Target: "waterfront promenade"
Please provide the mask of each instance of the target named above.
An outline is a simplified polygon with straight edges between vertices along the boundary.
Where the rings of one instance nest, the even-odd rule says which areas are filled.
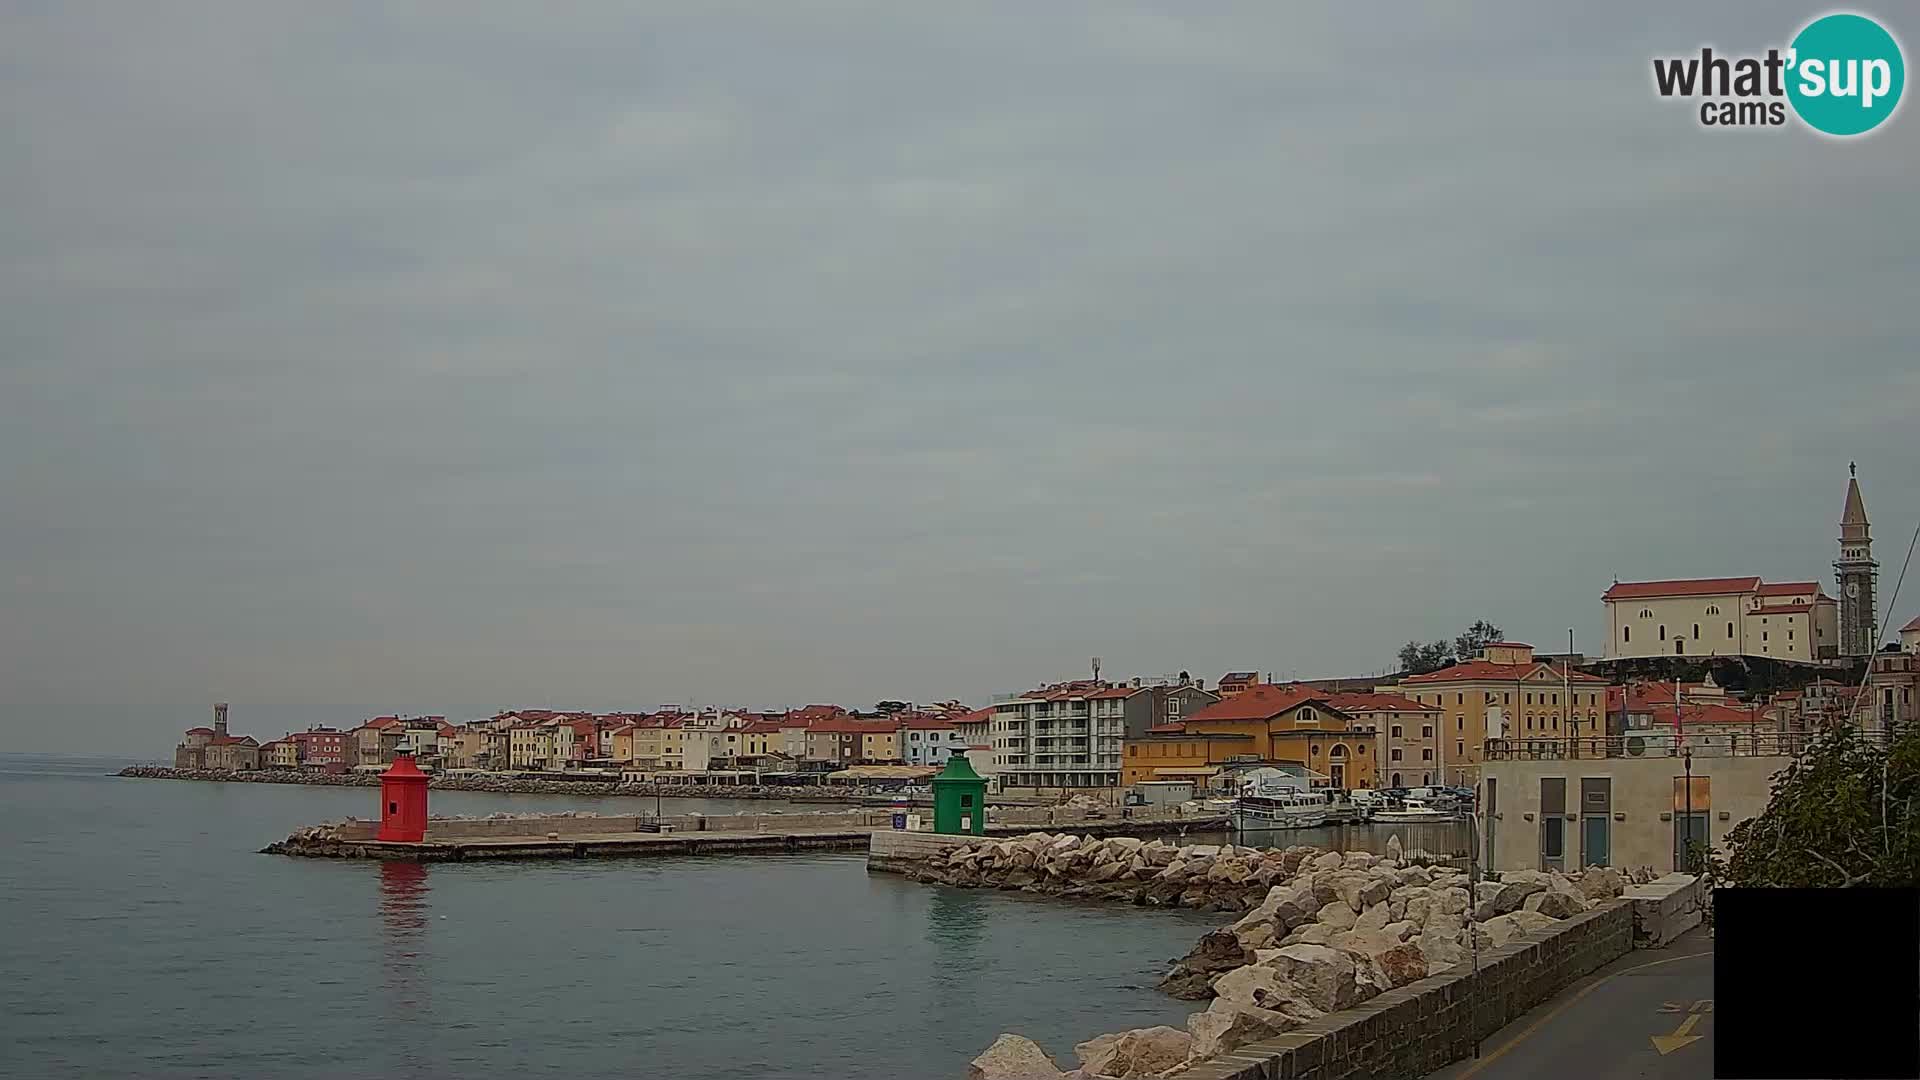
[[[1431,1080],[1529,1080],[1534,1077],[1573,1076],[1634,1077],[1656,1080],[1702,1080],[1713,1075],[1713,940],[1705,928],[1694,928],[1663,949],[1634,951],[1570,986],[1485,1039],[1478,1058],[1468,1058],[1431,1074]]]

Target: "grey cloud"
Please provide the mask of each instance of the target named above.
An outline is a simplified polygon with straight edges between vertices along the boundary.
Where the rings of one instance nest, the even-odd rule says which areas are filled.
[[[0,24],[0,406],[0,700],[178,702],[211,700],[641,704],[687,696],[752,703],[985,694],[1076,671],[1096,652],[1112,671],[1258,667],[1324,674],[1380,668],[1398,642],[1487,614],[1524,637],[1594,630],[1611,575],[1824,574],[1847,460],[1857,458],[1882,536],[1912,527],[1916,340],[1912,117],[1858,145],[1791,132],[1710,135],[1647,87],[1647,58],[1699,46],[1765,47],[1807,17],[1789,4],[1693,11],[1460,4],[1405,11],[1109,4],[908,6],[783,4],[353,7],[14,7]]]

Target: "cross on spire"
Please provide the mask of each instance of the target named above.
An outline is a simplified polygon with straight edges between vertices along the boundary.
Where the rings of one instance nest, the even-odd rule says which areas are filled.
[[[1857,468],[1855,462],[1850,461],[1849,468],[1850,477],[1857,475]]]

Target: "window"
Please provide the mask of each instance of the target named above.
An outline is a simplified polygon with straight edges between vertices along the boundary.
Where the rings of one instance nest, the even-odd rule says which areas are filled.
[[[1394,748],[1390,750],[1390,761],[1397,762],[1402,760],[1402,750],[1399,748]]]
[[[1701,636],[1699,623],[1694,623],[1692,626],[1692,635],[1696,640]]]
[[[1534,719],[1532,714],[1528,714],[1525,719],[1525,725],[1528,730],[1532,730],[1534,726]]]
[[[1456,716],[1456,731],[1464,731],[1464,716]]]
[[[1658,628],[1658,639],[1665,642],[1667,636],[1664,624],[1661,624]]]
[[[1462,758],[1465,756],[1464,741],[1456,741],[1456,758]]]
[[[1787,638],[1789,641],[1794,640],[1795,635],[1795,631],[1790,627],[1787,632]]]
[[[1726,623],[1726,636],[1728,639],[1732,639],[1734,635],[1734,623],[1730,621]]]
[[[1137,756],[1138,746],[1136,745],[1128,745],[1128,757]]]
[[[1720,608],[1716,605],[1709,605],[1706,609],[1706,615],[1717,615],[1721,613]]]
[[[1534,703],[1533,698],[1534,697],[1532,693],[1527,693],[1525,696],[1526,700],[1526,704],[1531,705]]]
[[[1426,739],[1431,739],[1434,734],[1434,728],[1430,725],[1423,725],[1422,730],[1422,737]]]
[[[1423,760],[1430,761],[1434,758],[1433,750],[1430,747],[1422,751]]]
[[[1622,626],[1623,642],[1630,642],[1631,636],[1631,626]]]
[[[1391,725],[1390,732],[1390,737],[1397,739],[1402,737],[1402,725]]]
[[[1510,693],[1503,692],[1502,697],[1502,704],[1510,704]]]
[[[1768,632],[1763,630],[1762,634],[1762,638],[1763,642],[1768,641]]]
[[[1311,707],[1302,707],[1299,712],[1298,717],[1298,723],[1317,723],[1315,713]]]
[[[1651,618],[1653,613],[1651,612],[1650,608],[1644,608],[1639,612],[1639,617],[1644,618]]]
[[[1360,744],[1357,748],[1357,754],[1364,756],[1367,751],[1367,746],[1364,744]]]

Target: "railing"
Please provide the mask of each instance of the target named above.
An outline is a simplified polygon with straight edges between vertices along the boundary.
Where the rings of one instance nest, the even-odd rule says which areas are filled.
[[[1796,756],[1805,752],[1821,732],[1742,731],[1690,731],[1681,735],[1668,730],[1606,737],[1492,739],[1486,740],[1486,760],[1561,760],[1579,758],[1677,758],[1689,751],[1696,757]],[[1854,736],[1871,745],[1886,745],[1886,732],[1860,729]]]

